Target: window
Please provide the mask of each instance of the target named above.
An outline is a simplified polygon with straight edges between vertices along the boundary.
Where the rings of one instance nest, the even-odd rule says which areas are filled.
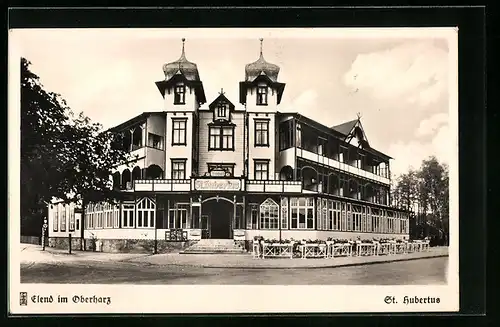
[[[95,209],[94,213],[96,216],[97,220],[95,226],[97,228],[103,228],[104,217],[103,216],[103,207],[101,204],[97,204],[95,207]]]
[[[225,103],[221,103],[217,105],[216,116],[218,118],[225,118],[227,114],[227,105]]]
[[[327,229],[330,230],[341,230],[341,218],[340,203],[336,201],[330,200],[329,199],[328,207],[329,215],[328,213],[328,218]]]
[[[250,217],[247,221],[247,229],[251,229],[255,230],[258,229],[259,209],[259,208],[258,204],[251,204],[249,205],[250,209]]]
[[[269,120],[265,121],[255,120],[255,146],[269,146]]]
[[[290,202],[291,212],[291,229],[314,229],[314,198],[291,198]]]
[[[281,228],[283,229],[287,229],[288,227],[288,199],[286,198],[281,198]]]
[[[76,230],[79,230],[80,228],[80,219],[76,219]]]
[[[154,148],[158,149],[163,150],[163,137],[159,135],[151,133],[148,133],[148,146]],[[174,134],[175,136],[175,133]]]
[[[58,231],[58,223],[59,225],[58,218],[58,205],[55,205],[55,209],[53,213],[53,231],[56,232]]]
[[[188,223],[189,204],[176,203],[173,207],[168,210],[168,218],[169,216],[167,228],[170,229],[177,229],[175,228],[185,229],[189,228]]]
[[[291,118],[290,120],[280,123],[279,128],[279,150],[281,151],[289,148],[292,146],[293,134],[293,126]]]
[[[185,179],[186,165],[186,159],[172,159],[172,179],[175,180],[183,180]]]
[[[257,90],[257,105],[267,105],[268,103],[268,97],[267,99],[268,91],[268,87],[266,86],[259,86]]]
[[[185,85],[181,84],[177,85],[176,85],[174,93],[174,104],[185,104]]]
[[[220,171],[225,173],[225,176],[234,176],[234,168],[235,164],[217,163],[208,163],[208,172],[210,173],[215,170],[216,171]]]
[[[234,126],[209,126],[209,150],[234,150]]]
[[[260,205],[260,229],[279,229],[279,207],[277,203],[272,199],[268,198]]]
[[[75,230],[75,214],[74,207],[72,206],[70,207],[69,218],[69,230],[70,232]]]
[[[104,214],[105,224],[105,228],[113,228],[113,206],[109,203],[105,203],[104,206]]]
[[[67,206],[63,205],[61,213],[60,227],[60,231],[63,232],[67,231],[66,230],[66,207]]]
[[[135,205],[133,204],[123,204],[122,207],[122,227],[125,228],[133,228],[134,226],[134,219]]]
[[[137,203],[137,215],[136,224],[137,228],[149,228],[155,226],[155,211],[156,209],[155,202],[149,198],[146,197],[142,199]]]
[[[187,119],[172,119],[173,126],[172,131],[172,145],[186,145],[186,129]]]
[[[254,174],[255,180],[268,180],[269,178],[269,160],[255,160],[254,163]]]
[[[120,226],[120,209],[118,205],[114,205],[116,206],[113,206],[113,224],[114,228],[119,228]]]

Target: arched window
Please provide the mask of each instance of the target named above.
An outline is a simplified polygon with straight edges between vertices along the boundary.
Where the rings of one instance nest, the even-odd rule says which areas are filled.
[[[142,199],[137,203],[137,217],[136,224],[137,228],[150,228],[155,226],[155,208],[156,210],[155,202],[149,198],[146,197]]]
[[[275,201],[268,197],[260,206],[260,223],[261,229],[279,229],[279,206]]]

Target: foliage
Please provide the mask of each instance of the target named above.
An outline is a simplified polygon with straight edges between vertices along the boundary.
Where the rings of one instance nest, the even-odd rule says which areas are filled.
[[[100,199],[110,200],[117,195],[113,190],[110,175],[117,165],[130,161],[129,154],[122,148],[121,135],[102,130],[102,125],[91,122],[89,118],[81,113],[76,117],[59,94],[46,91],[40,81],[39,77],[29,70],[30,62],[22,57],[21,63],[21,227],[23,234],[39,234],[42,219],[48,202],[55,198],[61,199],[66,202]]]
[[[397,179],[393,194],[393,198],[395,205],[412,213],[412,217],[415,221],[411,225],[411,233],[413,238],[422,238],[425,236],[431,236],[435,239],[440,239],[442,243],[446,243],[448,239],[449,227],[449,170],[447,165],[439,162],[436,157],[432,156],[423,161],[419,169],[415,171],[411,169],[408,173],[400,175]]]

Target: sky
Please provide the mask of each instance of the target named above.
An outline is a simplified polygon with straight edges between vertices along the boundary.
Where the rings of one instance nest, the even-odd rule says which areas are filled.
[[[434,154],[442,163],[454,162],[457,152],[455,122],[449,120],[457,115],[452,85],[456,80],[456,59],[451,54],[455,53],[454,31],[440,29],[431,31],[383,29],[288,29],[284,30],[172,29],[155,30],[139,29],[88,29],[70,30],[56,29],[34,30],[12,30],[9,37],[10,47],[15,48],[14,57],[23,56],[32,63],[31,70],[38,75],[46,90],[60,94],[75,113],[82,112],[106,128],[116,125],[145,111],[164,111],[163,99],[154,82],[164,79],[163,64],[177,60],[181,55],[182,38],[186,38],[185,49],[187,59],[197,64],[207,99],[206,107],[215,99],[222,88],[230,101],[240,108],[238,92],[239,82],[244,80],[244,66],[258,59],[260,48],[259,38],[264,38],[263,49],[264,59],[280,66],[279,81],[287,84],[278,110],[282,112],[298,112],[327,126],[337,125],[356,118],[358,112],[369,142],[372,147],[393,157],[391,168],[394,177],[405,172],[411,167],[418,168],[422,160]]]

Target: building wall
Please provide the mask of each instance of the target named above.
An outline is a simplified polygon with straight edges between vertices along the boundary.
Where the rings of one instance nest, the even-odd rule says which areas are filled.
[[[164,179],[170,179],[172,175],[172,166],[171,159],[186,159],[186,167],[185,174],[188,179],[192,173],[192,150],[194,133],[193,132],[193,125],[194,111],[187,111],[183,112],[168,112],[166,113],[165,154],[165,160]],[[173,137],[172,131],[173,129],[173,118],[186,118],[186,145],[172,145]]]
[[[268,105],[257,105],[257,87],[247,89],[246,106],[246,110],[249,112],[263,112],[274,113],[278,110],[277,105],[277,92],[272,90],[272,88],[268,87]],[[265,86],[267,84],[261,82],[257,85],[261,86]]]
[[[254,159],[269,159],[269,180],[276,180],[275,171],[276,147],[275,118],[275,113],[264,113],[248,112],[248,179],[255,179],[254,168]],[[269,147],[255,146],[255,120],[269,120]]]
[[[188,87],[186,85],[185,104],[181,105],[182,104],[174,104],[174,96],[173,87],[165,90],[165,95],[164,99],[165,111],[192,111],[197,110],[199,106],[195,94],[194,88]]]
[[[208,124],[213,121],[213,113],[210,111],[200,111],[199,116],[199,174],[203,175],[208,172],[208,163],[228,163],[235,164],[234,171],[234,176],[239,176],[243,175],[244,171],[244,112],[232,112],[231,121],[235,124],[234,143],[234,151],[226,151],[208,150],[209,146],[209,129]]]

